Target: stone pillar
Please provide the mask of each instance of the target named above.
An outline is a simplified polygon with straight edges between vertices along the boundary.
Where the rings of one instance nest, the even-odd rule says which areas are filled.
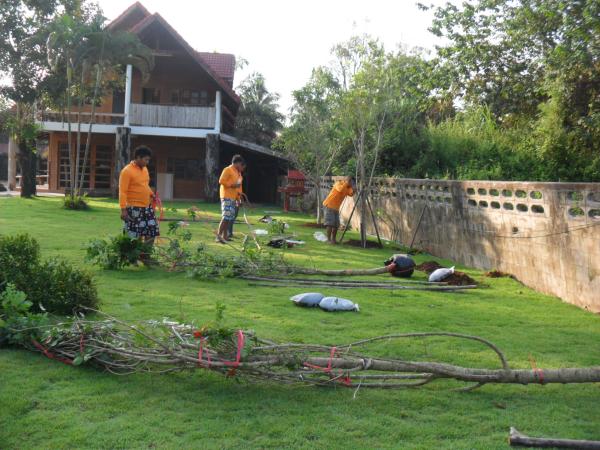
[[[9,137],[8,148],[8,186],[7,186],[9,190],[16,190],[17,159],[17,144],[12,137]]]
[[[112,194],[114,198],[118,197],[118,190],[120,171],[129,163],[131,156],[130,157],[131,143],[131,129],[128,127],[116,127],[116,136],[114,158],[114,168],[112,184]]]
[[[219,201],[219,189],[218,180],[220,175],[219,172],[219,142],[220,142],[218,134],[207,134],[206,141],[205,168],[205,199],[209,201]]]

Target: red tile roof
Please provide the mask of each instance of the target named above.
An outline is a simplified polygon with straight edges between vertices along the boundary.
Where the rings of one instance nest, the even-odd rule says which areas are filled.
[[[236,60],[234,55],[230,54],[211,52],[196,52],[212,69],[215,73],[226,81],[232,87],[234,77]]]

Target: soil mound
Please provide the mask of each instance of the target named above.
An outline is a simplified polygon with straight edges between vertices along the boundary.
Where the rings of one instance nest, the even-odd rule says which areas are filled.
[[[428,261],[420,264],[416,266],[416,270],[422,271],[428,274],[430,274],[436,270],[443,267],[438,263],[435,261]]]
[[[352,239],[343,242],[344,245],[347,245],[355,247],[363,248],[362,245],[361,241],[356,239]],[[366,243],[366,248],[381,248],[377,242],[367,240]]]

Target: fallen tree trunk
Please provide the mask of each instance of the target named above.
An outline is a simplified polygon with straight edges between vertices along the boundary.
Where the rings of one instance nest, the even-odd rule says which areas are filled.
[[[312,275],[339,276],[361,276],[376,275],[390,272],[390,268],[386,266],[369,269],[347,269],[335,270],[307,268],[303,267],[294,266],[288,268],[290,273],[294,273]]]
[[[284,282],[277,282],[256,280],[248,284],[255,286],[272,287],[307,286],[326,287],[345,289],[382,289],[401,290],[424,291],[442,292],[444,291],[448,292],[472,289],[476,289],[477,285],[449,286],[422,286],[416,285],[408,286],[395,284],[375,283],[365,283],[361,285],[351,284],[346,284],[342,282],[314,282],[298,281],[291,279]]]
[[[279,282],[296,281],[319,282],[323,283],[340,282],[346,284],[360,287],[361,285],[370,284],[397,285],[412,284],[427,285],[444,286],[449,284],[445,282],[433,282],[407,279],[376,282],[361,280],[332,280],[312,278],[267,277],[247,276],[242,277],[245,279],[257,281],[270,281]]]
[[[512,446],[517,446],[543,448],[564,448],[579,449],[600,450],[600,441],[578,440],[550,438],[536,438],[527,436],[522,434],[513,427],[510,428],[509,443]]]
[[[113,373],[164,372],[199,369],[216,371],[225,375],[291,384],[302,384],[389,389],[416,387],[441,379],[451,379],[472,384],[466,391],[489,383],[512,384],[587,383],[600,382],[600,366],[594,367],[547,369],[512,369],[501,350],[491,342],[481,337],[448,332],[432,332],[386,335],[337,346],[295,343],[277,343],[257,337],[253,332],[228,329],[219,324],[214,328],[206,326],[200,328],[166,320],[143,322],[132,325],[106,315],[107,320],[91,321],[75,316],[72,321],[39,328],[17,321],[8,331],[22,340],[13,343],[67,364],[76,365],[87,363]],[[501,368],[475,368],[435,361],[417,361],[375,356],[363,352],[366,345],[384,341],[388,346],[391,341],[399,339],[433,337],[466,340],[482,344],[495,353]],[[399,346],[398,351],[402,352],[403,346]]]

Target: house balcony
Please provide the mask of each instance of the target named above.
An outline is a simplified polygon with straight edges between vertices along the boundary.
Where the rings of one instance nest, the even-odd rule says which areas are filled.
[[[177,106],[165,105],[132,103],[129,110],[129,121],[131,126],[156,127],[184,128],[201,129],[214,129],[216,120],[216,107],[187,106]]]

